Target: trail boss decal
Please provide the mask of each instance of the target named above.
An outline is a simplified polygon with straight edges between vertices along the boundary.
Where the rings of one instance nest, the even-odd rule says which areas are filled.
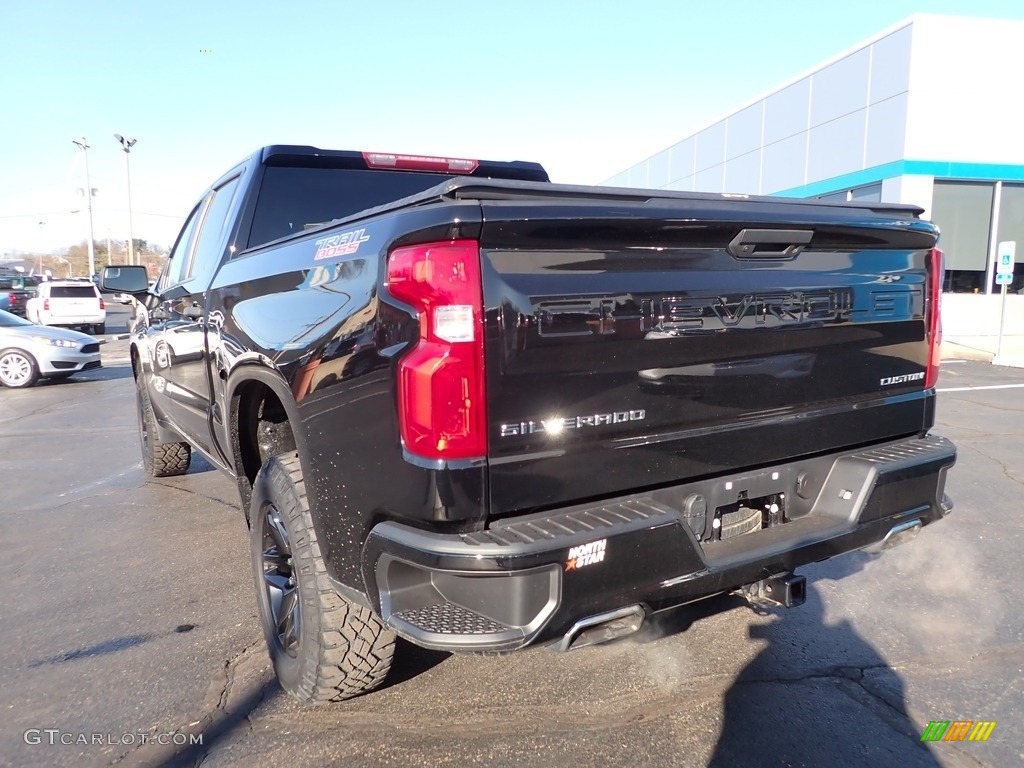
[[[370,238],[365,235],[365,229],[361,228],[314,241],[317,248],[314,259],[319,260],[356,253],[362,243],[367,242]]]
[[[565,568],[565,571],[577,570],[584,567],[602,562],[604,559],[607,539],[603,539],[598,541],[572,547],[569,551]]]

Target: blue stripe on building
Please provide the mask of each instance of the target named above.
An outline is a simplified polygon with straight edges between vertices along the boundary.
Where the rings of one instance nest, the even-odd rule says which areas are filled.
[[[811,197],[863,186],[904,175],[914,175],[933,176],[942,180],[1007,181],[1024,181],[1024,165],[985,163],[975,163],[920,160],[899,160],[801,186],[770,193],[774,196]]]

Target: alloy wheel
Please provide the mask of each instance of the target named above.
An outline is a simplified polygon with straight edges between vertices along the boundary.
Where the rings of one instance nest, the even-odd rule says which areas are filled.
[[[282,650],[291,657],[296,657],[301,633],[301,606],[293,564],[293,556],[287,530],[276,507],[272,504],[267,506],[263,519],[263,584],[266,591],[277,642]]]
[[[32,362],[24,355],[17,352],[9,352],[0,357],[0,382],[9,387],[17,387],[22,386],[31,378],[32,368]]]

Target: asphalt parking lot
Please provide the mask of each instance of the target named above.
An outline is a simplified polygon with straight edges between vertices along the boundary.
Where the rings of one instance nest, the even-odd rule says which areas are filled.
[[[808,602],[798,609],[757,612],[728,596],[658,617],[635,639],[564,655],[543,649],[501,657],[440,654],[403,646],[386,687],[346,703],[308,710],[289,701],[273,680],[257,624],[246,532],[232,483],[200,460],[185,476],[146,483],[140,464],[127,342],[113,339],[103,346],[104,369],[22,391],[0,390],[0,538],[5,556],[0,565],[0,765],[270,765],[546,766],[565,764],[660,766],[804,765],[1001,766],[1024,762],[1024,614],[1017,580],[1024,535],[1020,501],[1024,472],[1024,370],[954,360],[943,363],[937,432],[957,441],[960,456],[947,490],[957,504],[951,517],[924,530],[915,542],[874,559],[859,553],[808,568]],[[988,743],[920,743],[921,732],[931,720],[997,720]],[[172,744],[200,737],[203,744]]]

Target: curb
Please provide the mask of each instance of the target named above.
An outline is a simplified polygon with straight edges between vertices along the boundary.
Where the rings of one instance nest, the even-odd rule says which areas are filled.
[[[1003,355],[1001,356],[993,356],[991,363],[998,366],[1018,368],[1024,368],[1024,357]]]
[[[960,359],[985,362],[991,362],[994,356],[993,352],[990,352],[950,341],[944,341],[941,346],[940,354],[942,359]]]

